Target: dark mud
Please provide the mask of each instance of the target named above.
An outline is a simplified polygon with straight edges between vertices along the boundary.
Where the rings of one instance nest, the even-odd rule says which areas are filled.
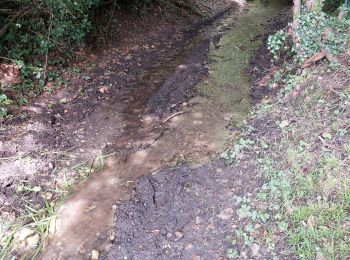
[[[243,196],[254,193],[257,179],[253,177],[254,169],[250,164],[248,169],[227,167],[220,163],[192,170],[185,165],[174,169],[166,170],[152,177],[141,177],[138,181],[133,200],[119,207],[116,222],[116,236],[113,248],[107,259],[216,259],[220,259],[225,256],[230,244],[233,226],[238,224],[236,196]],[[246,171],[252,172],[247,176]]]
[[[148,102],[148,106],[151,112],[162,113],[167,112],[178,107],[183,103],[187,101],[194,95],[195,89],[196,84],[207,74],[208,68],[204,66],[207,60],[208,52],[210,44],[210,39],[205,39],[200,45],[190,56],[190,57],[185,64],[179,66],[179,67],[175,73],[167,79],[160,89],[150,98]]]
[[[252,96],[254,103],[260,102],[263,97],[271,95],[275,95],[278,89],[277,88],[273,89],[268,86],[268,82],[264,80],[264,85],[262,82],[263,78],[266,77],[270,70],[274,67],[278,67],[285,62],[282,58],[289,59],[288,53],[284,53],[280,60],[277,62],[272,62],[272,57],[268,49],[267,41],[269,36],[275,32],[286,27],[291,20],[292,19],[290,11],[287,8],[279,13],[277,17],[271,20],[266,34],[261,36],[263,41],[263,43],[259,48],[250,63],[250,67],[248,71],[253,78],[252,91]]]
[[[128,13],[118,13],[119,20],[115,27],[115,38],[105,46],[96,46],[93,53],[85,53],[84,61],[76,64],[81,72],[72,76],[67,72],[68,85],[60,87],[53,95],[46,93],[34,100],[22,110],[28,114],[27,121],[19,120],[7,122],[6,127],[0,127],[0,208],[13,217],[19,216],[27,200],[34,205],[44,205],[44,199],[39,193],[29,192],[17,193],[18,186],[40,186],[44,190],[50,190],[53,186],[60,185],[61,176],[56,175],[66,166],[61,154],[70,154],[72,159],[71,165],[94,159],[100,151],[104,154],[109,154],[120,148],[120,143],[116,144],[118,138],[132,135],[133,131],[141,125],[139,117],[143,115],[148,104],[155,109],[162,108],[164,113],[172,105],[171,101],[180,102],[192,96],[194,84],[207,72],[203,65],[206,58],[207,40],[189,56],[194,47],[187,47],[199,31],[236,4],[228,4],[228,1],[221,1],[205,12],[202,18],[179,9],[153,10],[145,17],[135,17]],[[161,104],[149,102],[152,95],[163,85],[167,85],[157,97],[162,100]],[[188,67],[176,70],[176,66],[187,63]],[[176,92],[172,90],[182,83],[187,83]],[[126,149],[125,153],[139,148]]]
[[[257,154],[252,153],[243,155],[234,165],[228,166],[221,162],[217,162],[195,169],[191,169],[186,165],[176,168],[165,170],[153,176],[140,178],[137,183],[133,197],[129,202],[123,203],[117,208],[115,224],[115,236],[110,253],[104,257],[108,259],[227,259],[229,251],[232,247],[232,242],[235,238],[235,232],[246,228],[251,224],[249,220],[240,218],[238,213],[241,207],[236,198],[253,197],[261,185],[262,179],[257,173]],[[250,71],[253,75],[253,98],[257,102],[265,95],[270,93],[266,88],[262,88],[256,84],[271,67],[271,60],[266,47],[262,45],[251,61],[251,67]],[[260,225],[256,225],[254,233],[254,243],[248,247],[240,241],[234,246],[239,254],[239,259],[269,259],[273,257],[265,243],[261,241],[265,231]],[[268,34],[284,27],[289,17],[289,9],[284,9],[277,17],[269,21]],[[283,241],[276,239],[276,249],[279,259],[293,259],[284,254]],[[265,128],[265,122],[253,122],[255,128]],[[263,35],[264,44],[268,35]],[[175,99],[169,103],[176,104]]]

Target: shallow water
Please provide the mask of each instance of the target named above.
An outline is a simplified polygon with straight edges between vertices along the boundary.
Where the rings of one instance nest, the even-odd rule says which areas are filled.
[[[120,111],[115,112],[115,107],[104,108],[100,113],[117,112],[124,124],[124,133],[112,141],[119,150],[129,150],[119,155],[109,158],[104,171],[94,176],[86,183],[77,188],[76,194],[64,204],[60,210],[56,222],[52,224],[53,233],[49,244],[42,255],[42,259],[86,259],[92,250],[105,251],[108,245],[116,204],[118,200],[126,200],[129,196],[134,182],[142,175],[156,174],[163,167],[176,165],[185,161],[194,167],[207,162],[217,153],[221,151],[230,140],[229,133],[225,127],[231,119],[238,125],[247,116],[251,105],[251,79],[246,73],[251,55],[261,45],[261,37],[265,32],[265,26],[272,17],[283,5],[281,1],[265,2],[260,1],[241,9],[230,12],[208,27],[183,48],[178,49],[169,54],[167,59],[151,68],[142,75],[124,91],[125,98],[130,97],[130,102]],[[146,105],[149,98],[176,69],[180,65],[184,63],[192,50],[206,38],[218,39],[217,35],[221,36],[219,41],[213,39],[209,52],[209,75],[198,86],[199,95],[181,107],[181,113],[164,123],[154,115],[147,113]]]

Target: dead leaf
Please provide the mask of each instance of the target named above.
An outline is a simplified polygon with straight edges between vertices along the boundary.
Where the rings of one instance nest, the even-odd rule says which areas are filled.
[[[305,68],[309,67],[315,63],[316,62],[322,60],[325,56],[326,58],[327,52],[324,50],[322,50],[322,51],[315,54],[305,62],[304,63],[304,64],[300,67],[304,69]]]
[[[109,89],[108,87],[104,86],[103,86],[99,88],[99,92],[103,94],[107,93]]]
[[[20,77],[20,71],[18,65],[5,64],[1,64],[0,67],[0,84],[17,84],[21,82]]]
[[[268,81],[273,78],[274,74],[278,71],[278,68],[273,68],[268,71],[268,72],[262,79],[258,81],[258,86],[261,87],[266,86],[268,85]]]

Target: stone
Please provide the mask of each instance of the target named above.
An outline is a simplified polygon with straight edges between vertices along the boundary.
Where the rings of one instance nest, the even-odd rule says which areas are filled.
[[[218,214],[217,216],[223,220],[227,220],[231,218],[233,216],[233,212],[234,212],[232,208],[227,208],[225,209]]]
[[[29,249],[33,249],[37,248],[38,245],[40,241],[40,237],[39,234],[34,234],[36,235],[31,236],[26,239],[27,247]]]
[[[28,237],[34,235],[35,231],[29,228],[25,227],[21,229],[14,235],[15,240],[23,241]]]
[[[191,250],[193,248],[193,244],[189,243],[191,244],[186,245],[185,249],[187,250]]]
[[[179,231],[177,231],[175,232],[176,240],[182,239],[181,238],[183,237],[183,233]]]
[[[100,255],[99,251],[95,250],[94,249],[91,253],[91,259],[94,260],[98,260],[99,259],[99,255]]]

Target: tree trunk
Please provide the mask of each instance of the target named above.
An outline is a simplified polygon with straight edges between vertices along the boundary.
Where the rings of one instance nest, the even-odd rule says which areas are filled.
[[[297,48],[301,44],[298,42],[300,42],[298,38],[295,34],[295,31],[298,29],[299,25],[298,17],[300,16],[301,8],[301,0],[293,0],[294,5],[293,8],[293,16],[292,31],[292,35],[293,41]]]

